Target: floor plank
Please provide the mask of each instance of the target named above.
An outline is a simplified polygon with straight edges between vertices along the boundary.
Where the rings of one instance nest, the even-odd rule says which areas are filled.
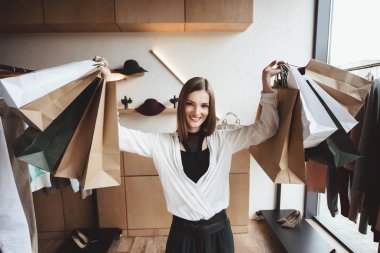
[[[280,243],[268,226],[264,221],[249,220],[248,225],[248,233],[238,234],[234,234],[235,253],[284,253]],[[153,237],[122,237],[118,240],[115,240],[108,251],[108,253],[164,253],[166,245],[167,237],[165,236],[157,236]],[[40,249],[39,253],[55,253],[57,246],[62,243],[62,240],[54,239],[49,240],[43,239],[39,241],[40,245]],[[347,251],[337,247],[337,243],[332,240],[331,242],[336,248],[338,253],[347,253]],[[326,237],[330,237],[326,232],[318,231]]]
[[[250,220],[248,228],[248,233],[238,234],[234,234],[235,253],[282,253],[283,251],[277,239],[273,235],[270,230],[264,222],[259,222],[255,220]],[[157,236],[153,237],[122,237],[119,241],[119,246],[116,251],[107,253],[164,253],[166,245],[167,237],[165,236]]]

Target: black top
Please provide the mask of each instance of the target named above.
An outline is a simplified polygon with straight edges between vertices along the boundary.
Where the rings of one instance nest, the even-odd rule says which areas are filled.
[[[205,174],[209,166],[209,149],[202,150],[202,144],[205,136],[203,131],[200,131],[196,133],[188,133],[188,137],[187,141],[183,142],[184,148],[185,146],[186,151],[181,151],[181,155],[182,163],[184,171],[188,178],[190,178],[193,182],[197,183],[200,178]]]

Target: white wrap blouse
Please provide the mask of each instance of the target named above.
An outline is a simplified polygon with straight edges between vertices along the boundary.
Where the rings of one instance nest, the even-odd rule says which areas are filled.
[[[220,130],[216,131],[210,136],[206,137],[208,146],[210,152],[209,167],[206,173],[196,183],[187,177],[182,166],[180,150],[180,143],[177,133],[144,133],[140,131],[126,128],[119,125],[119,140],[121,150],[152,158],[160,179],[163,189],[168,211],[174,215],[185,219],[194,221],[202,219],[208,219],[223,209],[227,208],[229,204],[229,176],[232,154],[251,145],[258,144],[269,138],[275,134],[278,128],[279,119],[277,109],[276,92],[272,93],[262,93],[260,103],[262,106],[262,111],[260,119],[250,125],[233,130]]]

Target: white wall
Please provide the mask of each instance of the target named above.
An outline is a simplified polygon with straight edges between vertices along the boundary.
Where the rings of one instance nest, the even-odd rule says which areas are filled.
[[[221,116],[230,111],[237,113],[243,125],[253,122],[258,104],[261,87],[261,70],[274,59],[281,59],[298,66],[305,65],[311,57],[312,52],[314,1],[294,0],[254,0],[254,21],[247,31],[240,33],[77,33],[55,34],[0,34],[0,64],[12,65],[32,69],[39,69],[69,62],[91,58],[96,55],[104,56],[109,60],[111,68],[118,68],[128,59],[136,59],[148,72],[145,76],[120,82],[118,86],[118,100],[128,94],[133,100],[131,108],[138,107],[146,98],[154,98],[170,108],[169,100],[175,93],[178,97],[181,85],[147,50],[152,49],[158,50],[184,79],[196,76],[206,77],[215,89],[217,110]],[[274,185],[252,158],[251,161],[250,217],[257,209],[270,209],[274,207]],[[148,131],[175,131],[175,114],[147,118],[139,115],[122,116],[121,121],[123,125]],[[291,194],[286,202],[288,207],[301,209],[303,198],[302,190]]]

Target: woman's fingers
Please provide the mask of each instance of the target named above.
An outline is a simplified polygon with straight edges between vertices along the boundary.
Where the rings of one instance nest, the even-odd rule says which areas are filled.
[[[101,62],[105,65],[104,66],[108,68],[108,62],[104,57],[98,56],[96,56],[92,59],[97,62]]]

